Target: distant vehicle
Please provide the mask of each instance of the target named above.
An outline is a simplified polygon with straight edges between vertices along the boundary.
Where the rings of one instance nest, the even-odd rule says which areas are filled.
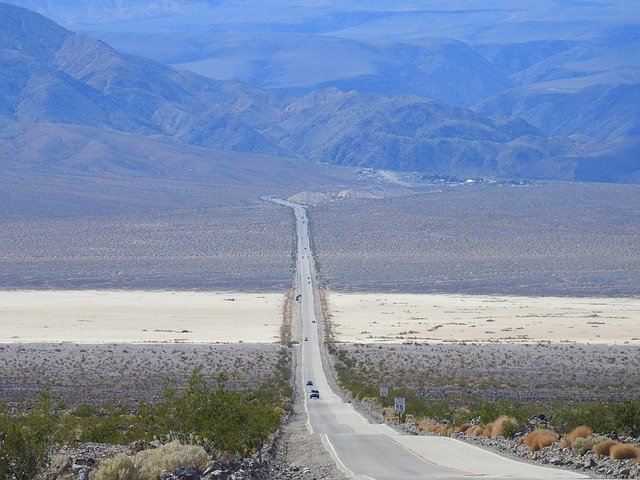
[[[308,338],[306,337],[305,336],[304,341],[308,341]]]
[[[316,323],[316,321],[314,320],[312,320],[312,323]]]
[[[313,382],[312,380],[308,380],[306,383],[306,386],[313,386]]]
[[[317,390],[311,390],[310,397],[310,399],[316,398],[319,399],[320,397],[319,391]]]

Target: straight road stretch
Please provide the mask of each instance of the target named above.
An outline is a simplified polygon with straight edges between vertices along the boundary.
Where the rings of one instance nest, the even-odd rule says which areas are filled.
[[[464,479],[481,477],[487,479],[567,479],[590,478],[579,473],[544,467],[516,461],[452,438],[433,436],[417,436],[403,434],[383,424],[371,423],[333,391],[329,384],[321,358],[321,351],[324,347],[318,317],[321,313],[318,302],[316,274],[310,240],[307,211],[303,205],[269,197],[265,199],[292,209],[295,215],[297,242],[297,290],[301,312],[301,380],[305,396],[305,409],[308,415],[307,426],[310,434],[320,436],[325,447],[332,456],[340,470],[350,477],[358,479],[393,480],[408,479]],[[320,398],[309,398],[311,389],[319,390]],[[308,380],[313,381],[313,386],[305,385]]]

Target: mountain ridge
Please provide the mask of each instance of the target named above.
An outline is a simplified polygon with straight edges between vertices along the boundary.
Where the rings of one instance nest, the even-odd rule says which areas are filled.
[[[13,5],[0,3],[0,18],[9,19],[0,40],[0,115],[17,122],[80,125],[148,136],[161,135],[186,144],[224,150],[304,158],[332,164],[474,176],[584,180],[595,181],[593,164],[618,152],[634,152],[634,147],[620,148],[618,134],[591,138],[601,125],[595,110],[576,116],[585,100],[565,108],[565,124],[584,124],[584,131],[565,129],[558,120],[552,126],[536,121],[546,115],[544,106],[517,109],[517,95],[493,96],[472,110],[411,94],[393,95],[330,87],[299,95],[272,91],[233,81],[212,80],[187,71],[176,70],[149,59],[120,53],[102,41],[70,32],[42,16]],[[619,169],[608,167],[606,181],[636,181],[636,173],[620,162],[613,162]],[[638,97],[637,88],[620,86],[605,103],[611,106],[610,117],[624,107],[624,87]],[[620,120],[619,134],[637,137],[638,125],[627,121],[635,115],[632,105],[630,113]],[[550,112],[559,108],[551,102]],[[525,89],[524,101],[531,92]],[[428,40],[439,45],[442,40]],[[507,92],[518,92],[518,86]]]

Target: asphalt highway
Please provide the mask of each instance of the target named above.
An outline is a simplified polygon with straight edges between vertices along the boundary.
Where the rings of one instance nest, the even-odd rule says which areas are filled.
[[[319,312],[316,291],[316,276],[309,234],[307,213],[304,206],[286,201],[270,198],[273,202],[293,209],[295,215],[297,239],[298,291],[302,322],[301,355],[302,382],[305,393],[305,409],[308,415],[307,426],[311,435],[319,435],[325,447],[333,457],[339,469],[351,478],[384,480],[417,479],[465,479],[475,477],[490,479],[563,479],[590,478],[577,473],[538,466],[516,461],[451,438],[431,436],[416,436],[403,434],[383,424],[372,424],[330,388],[321,359],[321,350],[324,346],[317,323]],[[309,399],[310,389],[318,389],[320,399]],[[304,385],[310,380],[314,386]]]

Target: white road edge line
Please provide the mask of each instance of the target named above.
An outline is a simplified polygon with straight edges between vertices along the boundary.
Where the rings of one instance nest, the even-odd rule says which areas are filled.
[[[357,479],[376,480],[371,477],[362,475],[358,476],[345,465],[339,457],[327,435],[328,434],[321,434],[320,438],[326,449],[334,460],[338,469],[343,473],[350,477]]]

